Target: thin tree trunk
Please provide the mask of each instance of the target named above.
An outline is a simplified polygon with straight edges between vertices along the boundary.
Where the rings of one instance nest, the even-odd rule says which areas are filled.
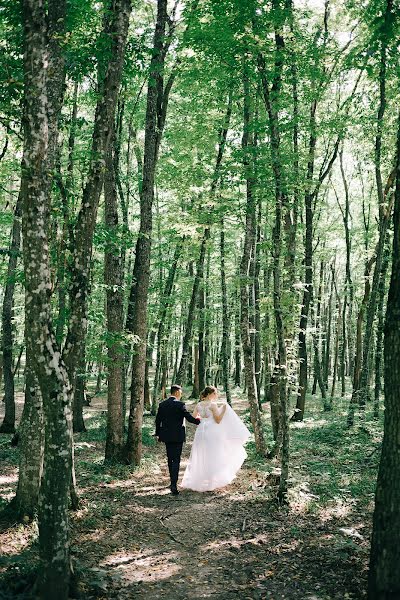
[[[9,258],[5,290],[2,311],[2,346],[4,389],[5,416],[0,428],[0,433],[15,433],[15,399],[14,380],[13,357],[13,347],[14,343],[13,328],[14,297],[16,270],[21,240],[21,218],[22,200],[20,192],[15,207]]]
[[[239,295],[239,298],[235,298],[235,336],[235,362],[234,383],[236,387],[240,387],[241,383],[241,371],[242,367],[241,362],[241,349],[240,326],[240,290],[238,294],[235,290],[235,296]]]
[[[198,292],[201,282],[203,279],[205,258],[207,243],[210,237],[210,229],[208,226],[204,232],[200,248],[199,257],[196,266],[196,272],[192,290],[191,300],[190,301],[188,310],[187,321],[182,346],[182,353],[176,377],[176,382],[180,385],[182,385],[187,370],[189,359],[189,355],[191,348],[192,336],[195,310],[198,299]]]
[[[160,312],[158,320],[159,324],[156,336],[157,355],[156,364],[156,371],[154,381],[152,403],[152,413],[155,417],[156,411],[156,404],[160,389],[162,389],[162,383],[159,375],[164,372],[162,365],[164,354],[164,346],[166,342],[165,338],[168,338],[169,330],[168,323],[170,319],[168,313],[171,307],[172,294],[177,268],[183,248],[184,238],[180,238],[176,245],[172,264],[164,288],[160,308]]]
[[[104,277],[106,288],[107,339],[108,363],[107,418],[107,433],[105,451],[105,460],[110,461],[118,461],[122,458],[124,426],[122,403],[123,389],[123,364],[124,348],[122,340],[124,325],[123,265],[118,234],[118,202],[114,158],[114,144],[111,144],[106,156],[106,171],[104,183],[105,211],[105,224],[107,231],[107,243],[105,253]]]
[[[224,223],[222,219],[221,223],[220,240],[220,254],[221,276],[222,309],[222,337],[221,350],[222,370],[223,384],[226,395],[227,402],[231,405],[231,399],[229,379],[229,362],[230,342],[229,344],[230,334],[228,304],[226,280],[225,257],[225,240]]]
[[[262,410],[261,395],[261,321],[260,298],[260,287],[259,280],[261,268],[260,254],[261,234],[261,204],[259,200],[258,205],[257,232],[254,250],[254,280],[253,284],[254,298],[254,327],[255,331],[254,336],[254,360],[257,394],[259,409]]]
[[[381,380],[382,376],[382,356],[383,344],[384,322],[385,317],[384,308],[386,285],[386,276],[389,264],[390,249],[388,243],[386,243],[382,264],[379,284],[377,314],[378,319],[376,333],[375,369],[374,407],[374,417],[378,419],[379,413],[380,396],[382,388],[382,384]]]
[[[199,330],[198,335],[199,357],[199,362],[198,366],[199,372],[199,385],[200,391],[204,389],[206,385],[206,359],[205,336],[205,329],[206,309],[205,298],[204,281],[202,283],[199,295],[198,309],[198,313]]]
[[[256,239],[256,207],[254,190],[255,186],[253,160],[251,154],[252,142],[250,133],[252,124],[250,90],[248,67],[246,63],[247,57],[243,59],[243,88],[244,92],[243,125],[242,143],[244,175],[246,183],[246,215],[245,236],[240,267],[240,303],[241,309],[240,326],[244,363],[244,370],[251,420],[254,432],[256,449],[259,454],[265,455],[266,451],[264,436],[258,405],[257,389],[253,356],[253,351],[250,336],[249,291],[250,284],[249,275],[251,268],[251,261],[255,259],[252,255]]]
[[[68,162],[65,189],[62,188],[61,169],[61,161],[59,161],[58,170],[59,170],[58,177],[61,184],[61,195],[63,206],[63,226],[59,248],[58,265],[58,315],[56,329],[56,338],[59,344],[62,344],[67,313],[67,308],[66,304],[67,298],[67,287],[65,279],[66,273],[66,254],[68,247],[71,248],[72,239],[71,232],[70,216],[69,218],[70,208],[68,202],[69,196],[73,188],[74,174],[74,159],[73,155],[74,151],[78,111],[78,102],[77,104],[79,84],[75,81],[73,96],[73,104],[68,142]]]

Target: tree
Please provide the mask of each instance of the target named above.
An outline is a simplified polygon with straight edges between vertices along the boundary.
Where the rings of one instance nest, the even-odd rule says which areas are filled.
[[[398,509],[400,498],[400,454],[398,442],[400,434],[399,372],[400,352],[400,115],[399,113],[397,138],[396,179],[394,214],[394,229],[392,253],[392,268],[385,323],[384,338],[384,368],[385,402],[384,433],[375,497],[375,503],[368,586],[368,599],[373,600],[388,600],[400,596],[400,575],[398,567],[400,556],[400,551],[397,536],[400,525],[400,513]]]
[[[50,300],[51,284],[49,258],[49,191],[47,165],[48,139],[47,134],[48,119],[47,112],[47,99],[46,16],[43,1],[23,0],[24,49],[24,147],[22,165],[21,190],[23,201],[22,215],[24,268],[26,274],[25,283],[26,345],[31,356],[43,399],[45,440],[43,476],[40,490],[39,513],[39,538],[41,565],[39,576],[40,595],[44,599],[56,598],[67,599],[69,595],[70,563],[68,497],[71,475],[71,389],[66,369],[53,330]]]

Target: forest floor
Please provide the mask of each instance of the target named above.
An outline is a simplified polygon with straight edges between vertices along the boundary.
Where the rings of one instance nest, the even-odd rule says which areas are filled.
[[[168,600],[208,598],[215,599],[280,599],[337,600],[365,598],[372,510],[382,425],[367,417],[362,426],[349,431],[345,427],[346,400],[336,399],[334,412],[324,413],[316,399],[309,399],[307,416],[303,424],[291,424],[291,467],[289,507],[278,508],[274,501],[277,462],[258,458],[252,443],[248,444],[248,458],[234,483],[221,490],[202,494],[184,490],[177,498],[169,494],[164,445],[153,440],[154,418],[146,415],[143,432],[144,458],[140,468],[103,465],[105,430],[105,398],[95,398],[85,412],[87,432],[75,435],[76,468],[81,505],[71,516],[73,558],[82,598]],[[27,599],[37,562],[37,524],[6,523],[1,534],[0,599]],[[10,435],[0,437],[1,464],[0,495],[4,504],[14,495],[17,478],[18,450],[10,446]],[[235,391],[233,406],[245,421],[249,421],[247,406],[240,392]],[[181,465],[181,476],[188,458],[194,427],[187,424],[188,437]],[[265,430],[270,433],[268,410],[265,406]]]

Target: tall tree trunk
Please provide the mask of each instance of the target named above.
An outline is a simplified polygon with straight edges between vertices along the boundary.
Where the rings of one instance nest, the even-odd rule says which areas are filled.
[[[398,542],[398,533],[400,529],[400,449],[399,445],[400,433],[400,404],[399,400],[400,374],[399,366],[400,362],[400,115],[399,113],[397,139],[396,182],[394,217],[394,230],[392,256],[392,268],[385,323],[384,342],[384,378],[385,400],[384,434],[375,497],[368,588],[368,600],[389,600],[400,597],[400,546]]]
[[[259,409],[262,410],[261,395],[261,322],[260,295],[260,286],[259,282],[261,267],[260,255],[261,235],[261,204],[259,199],[258,205],[257,230],[256,240],[254,248],[254,279],[253,283],[254,303],[254,360],[257,394]]]
[[[375,369],[374,407],[374,417],[378,419],[379,413],[380,396],[382,387],[381,377],[382,379],[382,356],[383,344],[384,322],[385,315],[384,310],[384,306],[386,286],[386,276],[389,264],[390,249],[388,243],[386,243],[382,264],[381,273],[379,284],[377,314],[378,319],[376,333]]]
[[[112,143],[107,153],[106,160],[106,171],[104,183],[105,211],[105,224],[107,231],[107,243],[105,253],[104,277],[106,288],[107,338],[108,366],[107,415],[107,433],[105,451],[105,459],[110,461],[122,459],[124,424],[122,407],[123,385],[123,362],[124,350],[122,338],[124,323],[123,266],[118,231],[119,224],[118,213],[118,203],[114,159],[114,143]]]
[[[7,271],[7,276],[2,311],[2,350],[3,364],[5,415],[0,428],[0,433],[15,433],[15,412],[14,377],[13,354],[13,322],[15,281],[18,256],[20,251],[21,235],[21,218],[22,200],[20,192],[19,194],[15,208],[9,259]]]
[[[41,565],[39,576],[40,597],[46,600],[54,599],[67,600],[69,595],[70,561],[68,505],[68,494],[71,478],[72,438],[70,409],[71,405],[71,391],[66,370],[61,358],[61,353],[54,336],[49,292],[51,287],[49,252],[49,240],[50,210],[47,154],[48,148],[47,88],[46,15],[42,0],[23,0],[24,49],[24,147],[22,165],[21,192],[23,198],[22,221],[26,296],[25,297],[26,339],[27,351],[31,356],[43,399],[45,435],[44,465],[39,504],[39,542]]]
[[[383,122],[386,106],[386,84],[387,38],[386,33],[382,35],[380,53],[379,88],[380,99],[377,117],[377,130],[375,140],[375,168],[379,213],[379,236],[376,251],[374,271],[366,315],[366,321],[363,339],[362,354],[362,363],[358,390],[353,390],[352,406],[357,400],[362,410],[366,403],[369,399],[369,374],[370,354],[372,347],[373,326],[378,298],[378,293],[386,236],[391,214],[391,206],[385,206],[386,197],[382,179],[381,161],[382,149]],[[393,0],[387,0],[384,18],[384,31],[388,30],[392,18]],[[351,425],[351,413],[347,423]]]
[[[104,180],[104,163],[110,146],[123,67],[131,7],[131,0],[109,0],[105,11],[101,38],[106,50],[98,68],[98,95],[92,140],[90,166],[82,198],[82,202],[73,234],[73,254],[70,261],[71,281],[69,293],[70,313],[68,331],[63,353],[71,381],[75,382],[75,375],[79,360],[82,355],[87,329],[87,303],[89,294],[93,238],[99,202]]]
[[[308,384],[308,362],[306,338],[306,334],[308,322],[308,318],[312,294],[313,268],[312,264],[313,254],[313,195],[310,190],[313,175],[316,140],[315,122],[316,104],[316,100],[311,103],[310,116],[310,130],[309,149],[307,173],[307,188],[305,196],[305,229],[304,288],[300,320],[298,340],[299,369],[298,390],[296,406],[296,410],[292,418],[297,421],[302,421],[304,416],[305,404],[305,400]]]
[[[222,309],[222,336],[221,351],[223,384],[226,395],[227,402],[231,405],[231,397],[229,379],[229,367],[230,335],[227,289],[226,282],[225,255],[225,238],[224,223],[222,219],[221,223],[220,240],[220,254],[221,276]]]
[[[240,325],[244,364],[244,370],[251,420],[254,433],[257,452],[265,456],[266,450],[258,404],[257,389],[253,356],[253,351],[250,336],[249,291],[250,284],[249,275],[251,268],[251,261],[255,259],[253,254],[256,238],[256,214],[254,168],[253,166],[251,130],[252,123],[251,112],[251,95],[247,59],[246,55],[243,60],[243,98],[244,102],[243,113],[243,132],[242,141],[244,176],[246,183],[246,207],[245,236],[240,267],[240,304],[241,308]]]
[[[128,331],[137,335],[137,342],[134,348],[132,360],[132,376],[130,408],[125,454],[128,462],[136,465],[140,463],[142,454],[142,430],[145,372],[147,328],[147,310],[150,275],[150,262],[152,227],[152,205],[153,207],[155,177],[159,147],[165,122],[169,92],[168,83],[164,91],[163,74],[166,50],[164,39],[167,19],[167,0],[157,0],[157,17],[153,43],[153,50],[150,68],[147,97],[143,175],[140,193],[140,225],[136,248],[126,327]]]
[[[239,296],[239,298],[235,297],[235,303],[234,301],[235,311],[235,353],[234,351],[235,360],[234,383],[236,387],[240,387],[241,383],[241,371],[242,367],[241,362],[241,346],[240,327],[240,290],[238,294],[235,289],[235,296]]]
[[[70,208],[68,200],[73,189],[74,173],[74,152],[78,110],[78,94],[79,84],[75,81],[73,95],[73,102],[68,143],[68,156],[67,175],[64,187],[62,183],[61,166],[61,162],[59,159],[58,170],[58,180],[60,189],[63,208],[63,226],[58,254],[58,315],[56,329],[56,338],[59,344],[62,344],[67,313],[67,294],[66,271],[67,263],[66,254],[68,249],[71,249],[72,239],[72,227],[70,221]]]

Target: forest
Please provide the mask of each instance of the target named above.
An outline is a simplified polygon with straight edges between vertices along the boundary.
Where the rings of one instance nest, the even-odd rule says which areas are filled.
[[[0,0],[0,295],[1,315],[0,388],[0,599],[219,599],[400,600],[400,0]],[[232,485],[212,492],[183,491],[177,499],[170,496],[164,447],[155,440],[155,416],[172,383],[182,386],[189,411],[206,385],[214,385],[252,431],[245,463]],[[189,422],[183,460],[187,460],[194,431]]]

